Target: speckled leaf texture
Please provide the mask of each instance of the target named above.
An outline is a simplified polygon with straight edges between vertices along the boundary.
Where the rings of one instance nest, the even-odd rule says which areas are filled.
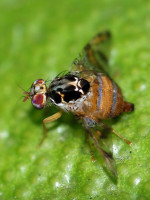
[[[142,0],[128,0],[124,1],[114,0],[98,0],[92,1],[88,0],[84,1],[74,0],[51,1],[33,0],[0,0],[0,84],[1,88],[0,95],[0,200],[86,200],[90,199],[99,200],[121,200],[125,199],[138,200],[145,200],[150,199],[150,156],[149,152],[150,136],[150,80],[149,76],[150,72],[150,1]],[[49,116],[57,112],[56,108],[52,107],[39,111],[34,109],[31,104],[30,100],[25,103],[22,103],[23,89],[29,89],[33,81],[39,78],[47,80],[51,80],[59,73],[64,70],[68,70],[71,63],[86,43],[97,33],[104,30],[110,30],[113,36],[113,40],[112,49],[110,57],[110,74],[120,86],[125,98],[129,101],[135,103],[135,112],[123,115],[117,119],[110,122],[113,128],[128,140],[133,141],[130,147],[110,132],[112,146],[109,148],[113,153],[114,158],[118,175],[117,181],[114,181],[102,167],[101,161],[91,162],[91,157],[85,137],[84,130],[73,116],[68,114],[64,114],[61,119],[48,125],[48,137],[42,146],[37,150],[36,148],[43,134],[42,121],[45,117]],[[94,153],[100,157],[95,148]]]

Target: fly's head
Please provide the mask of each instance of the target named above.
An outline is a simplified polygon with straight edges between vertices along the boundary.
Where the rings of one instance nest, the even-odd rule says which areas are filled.
[[[32,105],[37,109],[41,109],[44,108],[47,102],[47,89],[45,81],[42,79],[36,79],[38,80],[34,81],[32,85],[31,84],[30,92],[24,92],[24,93],[26,96],[23,101],[24,102],[29,98],[31,98]]]
[[[36,109],[40,109],[44,108],[47,103],[47,100],[50,100],[52,103],[61,108],[64,109],[64,105],[68,105],[70,103],[75,103],[77,99],[78,100],[82,99],[82,97],[86,95],[88,92],[90,88],[90,83],[86,80],[75,75],[69,74],[66,75],[61,77],[56,77],[50,84],[47,89],[45,81],[43,79],[39,79],[33,82],[33,84],[32,84],[29,92],[24,92],[25,96],[26,95],[23,101],[24,103],[29,97],[31,100],[32,104]]]

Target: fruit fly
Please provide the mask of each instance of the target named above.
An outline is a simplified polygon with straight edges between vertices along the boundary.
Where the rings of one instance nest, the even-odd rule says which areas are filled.
[[[42,109],[46,107],[49,101],[57,107],[61,111],[43,120],[44,135],[39,145],[40,146],[44,140],[47,135],[47,130],[45,124],[49,123],[60,118],[63,112],[71,112],[81,120],[87,134],[87,139],[89,135],[92,139],[95,146],[99,151],[103,157],[106,162],[107,166],[113,173],[116,177],[116,173],[112,163],[112,156],[103,149],[100,144],[97,137],[101,135],[100,131],[100,127],[105,128],[109,127],[103,123],[102,120],[106,120],[111,118],[115,118],[125,112],[130,112],[134,110],[134,104],[128,102],[124,100],[122,93],[119,87],[109,76],[107,72],[108,58],[109,51],[109,47],[111,36],[110,32],[106,31],[98,34],[86,45],[82,51],[78,56],[73,62],[71,66],[72,70],[68,73],[62,75],[61,72],[48,86],[43,79],[39,79],[34,81],[29,92],[25,92],[26,95],[23,101],[25,102],[30,97],[33,106],[37,109]],[[131,143],[116,132],[112,128],[111,130],[128,144]],[[89,142],[89,146],[91,150],[91,148]]]

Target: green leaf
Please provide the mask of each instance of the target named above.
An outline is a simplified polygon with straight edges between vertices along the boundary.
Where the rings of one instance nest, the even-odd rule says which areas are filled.
[[[1,48],[0,57],[0,81],[1,89],[0,102],[1,108],[0,131],[0,199],[33,199],[39,200],[56,199],[60,200],[73,199],[134,199],[143,200],[150,199],[149,183],[150,177],[150,157],[149,155],[150,131],[149,114],[150,116],[149,102],[150,94],[149,63],[149,54],[150,50],[149,43],[150,28],[149,23],[149,18],[150,2],[145,0],[122,1],[116,0],[110,1],[106,0],[84,1],[75,0],[51,1],[2,0],[0,3],[0,36],[1,40],[0,44]],[[68,70],[70,65],[85,44],[97,33],[104,30],[111,30],[113,37],[113,43],[110,61],[111,68],[110,73],[121,88],[125,98],[129,101],[135,103],[135,112],[121,116],[118,120],[113,120],[112,127],[123,136],[132,142],[131,147],[126,144],[114,135],[112,135],[113,153],[118,175],[117,183],[113,182],[109,175],[107,174],[98,160],[94,163],[91,162],[91,158],[87,144],[85,139],[84,130],[72,116],[67,114],[63,115],[61,119],[49,125],[49,133],[47,138],[39,150],[35,149],[43,135],[42,120],[46,117],[56,112],[56,108],[50,107],[42,111],[34,110],[30,102],[23,103],[22,95],[23,91],[20,87],[26,90],[30,87],[33,81],[39,78],[51,80],[60,72],[64,70]]]

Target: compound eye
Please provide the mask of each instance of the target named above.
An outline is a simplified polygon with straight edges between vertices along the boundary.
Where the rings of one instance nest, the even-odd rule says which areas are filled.
[[[32,100],[32,104],[36,109],[40,109],[44,108],[45,104],[46,106],[46,95],[44,94],[37,94],[33,96],[31,102]]]
[[[40,84],[45,84],[45,81],[42,79],[36,79],[38,80],[34,81],[33,85]]]

